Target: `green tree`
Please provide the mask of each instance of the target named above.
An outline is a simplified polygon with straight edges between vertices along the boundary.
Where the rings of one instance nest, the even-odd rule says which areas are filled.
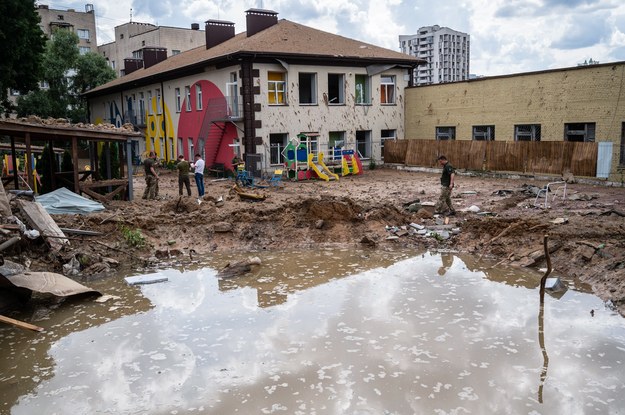
[[[79,40],[77,35],[67,30],[60,29],[55,31],[52,39],[48,41],[44,57],[44,63],[43,80],[48,83],[49,88],[41,91],[34,91],[18,100],[18,116],[26,116],[32,114],[44,117],[67,118],[74,122],[82,122],[86,120],[86,113],[87,103],[81,94],[95,87],[115,79],[115,73],[108,65],[103,57],[95,53],[79,54],[78,44]]]
[[[121,177],[120,170],[120,164],[118,147],[118,143],[110,143],[108,147],[109,149],[108,153],[110,158],[111,170],[111,177],[107,177],[107,166],[106,162],[107,158],[106,146],[103,146],[100,155],[100,175],[102,179],[118,179]]]
[[[42,56],[45,46],[46,38],[39,25],[40,20],[35,8],[35,0],[1,0],[0,5],[0,62],[0,111],[7,113],[12,107],[8,101],[8,89],[15,89],[22,93],[36,89],[41,73]]]

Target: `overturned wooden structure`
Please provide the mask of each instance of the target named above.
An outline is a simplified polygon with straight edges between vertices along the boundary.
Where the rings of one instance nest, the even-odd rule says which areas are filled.
[[[19,122],[12,120],[0,120],[0,136],[6,136],[10,138],[12,165],[17,167],[17,152],[16,141],[23,142],[27,160],[32,160],[33,147],[32,143],[36,141],[47,142],[51,148],[64,146],[69,148],[75,170],[71,172],[63,172],[53,175],[53,182],[60,184],[72,184],[74,192],[80,194],[84,192],[93,197],[93,188],[108,188],[108,193],[98,199],[104,201],[110,200],[115,195],[122,194],[131,201],[133,197],[132,180],[132,139],[143,137],[140,133],[119,129],[82,128],[69,124],[37,124],[26,122]],[[121,176],[126,178],[117,180],[108,180],[104,183],[100,183],[96,180],[87,183],[85,179],[94,174],[97,180],[101,177],[110,178],[110,159],[105,172],[98,171],[95,156],[91,157],[91,170],[80,171],[78,155],[78,140],[88,142],[91,148],[95,150],[95,144],[103,142],[106,148],[111,143],[119,143]],[[34,184],[33,168],[31,163],[26,163],[24,182],[32,189]],[[15,189],[20,189],[20,179],[18,169],[14,169],[9,181],[13,182]],[[124,170],[124,158],[127,162]]]

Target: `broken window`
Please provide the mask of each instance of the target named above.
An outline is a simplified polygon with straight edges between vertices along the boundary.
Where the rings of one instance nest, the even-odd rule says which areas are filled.
[[[595,123],[566,123],[564,133],[564,140],[571,142],[595,142]]]
[[[268,72],[268,103],[271,105],[286,105],[286,74],[281,72]]]
[[[370,77],[366,75],[355,75],[355,104],[360,105],[367,105],[371,103],[370,88]]]
[[[332,105],[343,104],[345,103],[344,95],[345,85],[345,78],[344,74],[328,74],[328,104]]]
[[[456,136],[456,127],[446,127],[442,126],[444,127],[436,127],[436,140],[455,140]]]
[[[328,160],[341,160],[342,156],[342,149],[345,144],[345,131],[330,131],[328,134]]]
[[[371,131],[360,130],[356,132],[356,147],[358,154],[361,159],[366,159],[371,157]]]
[[[288,135],[284,133],[280,133],[278,134],[270,134],[270,164],[275,165],[284,163],[284,156],[282,153],[284,149],[288,143]]]
[[[541,141],[541,124],[525,124],[523,125],[514,125],[514,137],[515,141]]]
[[[473,140],[480,141],[491,141],[495,140],[495,125],[483,125],[481,126],[473,126]]]
[[[381,75],[380,96],[380,104],[395,104],[395,76]]]
[[[317,90],[316,73],[299,73],[299,100],[300,104],[317,104]]]

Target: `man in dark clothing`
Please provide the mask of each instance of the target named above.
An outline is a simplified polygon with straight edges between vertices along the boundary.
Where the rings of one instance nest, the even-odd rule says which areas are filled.
[[[142,198],[147,200],[154,199],[158,196],[158,175],[154,167],[156,155],[154,151],[150,151],[148,158],[144,159],[144,164],[146,187]]]
[[[435,213],[442,214],[448,209],[449,215],[455,215],[456,213],[451,200],[451,192],[454,186],[455,170],[444,155],[441,155],[438,159],[439,163],[443,168],[441,179],[441,193],[438,201],[435,207]]]
[[[179,195],[182,196],[183,194],[183,184],[186,188],[188,196],[191,196],[190,180],[189,175],[190,167],[190,163],[184,159],[184,155],[179,155],[178,160],[177,169],[179,174],[178,178],[179,190]]]

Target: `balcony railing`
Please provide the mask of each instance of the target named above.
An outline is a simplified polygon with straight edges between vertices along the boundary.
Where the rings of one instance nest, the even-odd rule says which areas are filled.
[[[243,117],[242,104],[242,100],[240,96],[226,96],[224,97],[208,99],[207,114],[212,120],[233,120],[231,121],[241,120]]]

